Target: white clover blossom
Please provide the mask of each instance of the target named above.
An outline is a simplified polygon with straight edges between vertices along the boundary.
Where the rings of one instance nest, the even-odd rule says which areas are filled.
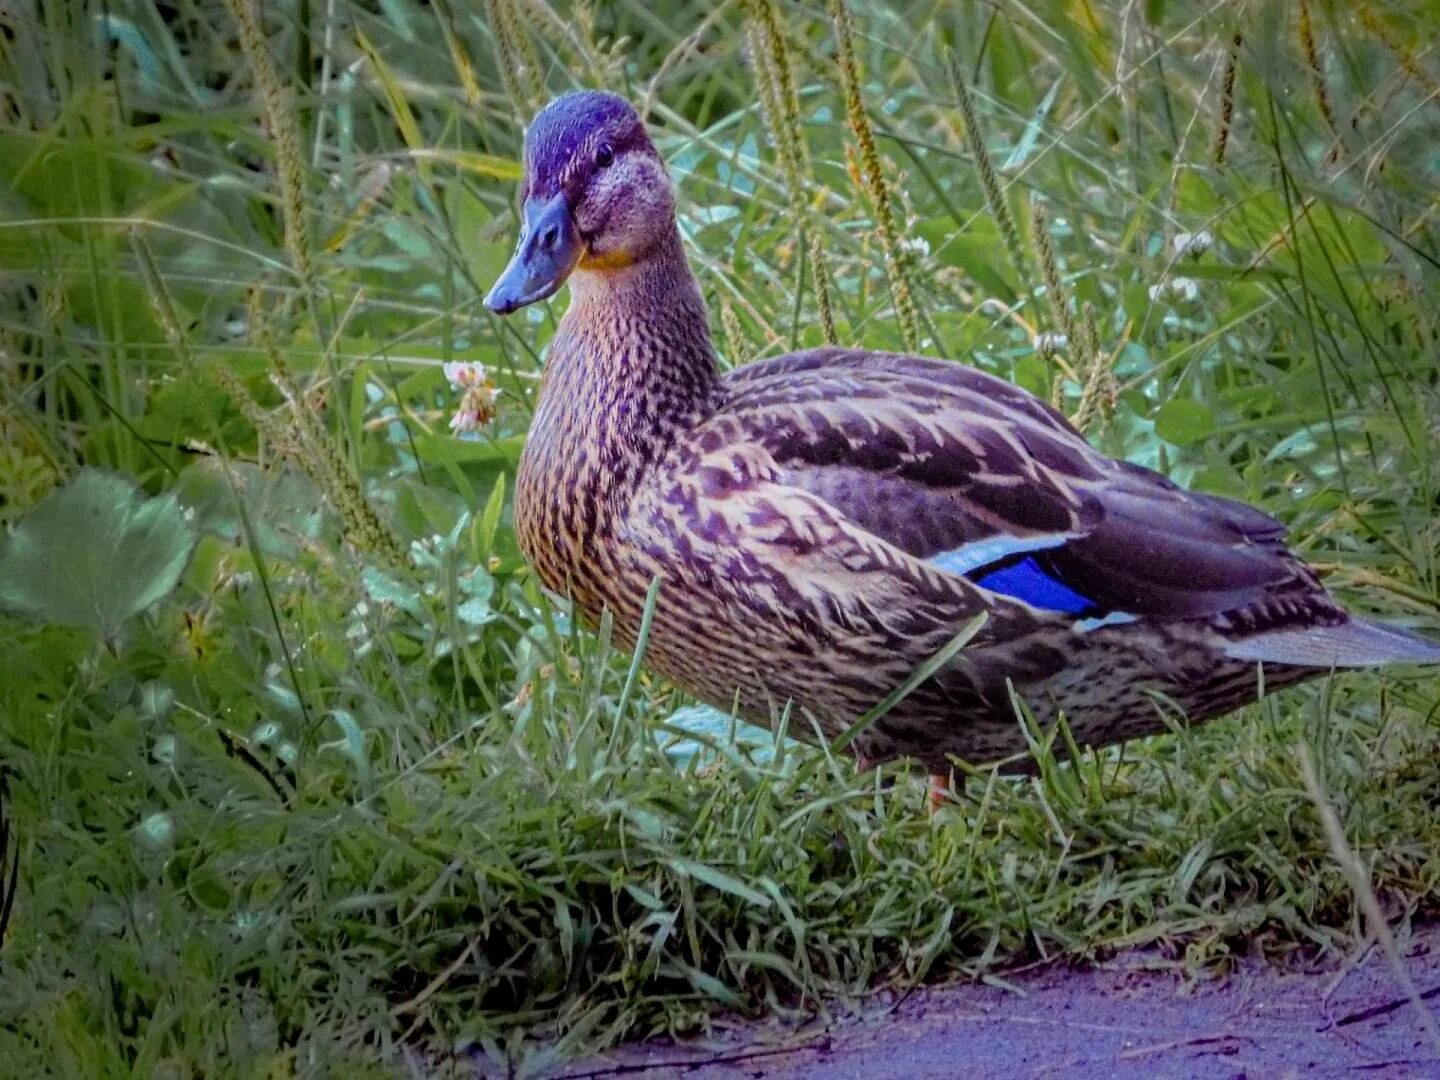
[[[1214,235],[1209,229],[1203,229],[1193,233],[1183,231],[1175,236],[1173,242],[1173,247],[1177,257],[1198,257],[1210,248],[1214,242]]]
[[[448,382],[457,390],[464,390],[470,387],[481,385],[487,380],[488,376],[484,365],[478,362],[461,361],[443,363],[443,373]]]
[[[1045,331],[1035,335],[1034,344],[1035,350],[1043,355],[1050,355],[1061,351],[1067,348],[1069,344],[1068,334],[1055,331]]]
[[[445,377],[455,389],[462,392],[461,400],[449,422],[450,429],[457,435],[469,434],[494,419],[496,412],[495,402],[499,392],[490,380],[483,364],[476,362],[446,362],[443,367]]]
[[[495,400],[498,393],[493,387],[477,387],[467,390],[449,424],[452,431],[458,435],[473,432],[493,419],[496,413]]]
[[[452,432],[457,435],[461,435],[473,432],[479,428],[480,424],[478,413],[463,408],[456,411],[450,419],[449,426]]]
[[[1184,302],[1192,302],[1199,297],[1199,284],[1189,277],[1176,277],[1152,286],[1147,291],[1149,298],[1152,302],[1169,299]]]

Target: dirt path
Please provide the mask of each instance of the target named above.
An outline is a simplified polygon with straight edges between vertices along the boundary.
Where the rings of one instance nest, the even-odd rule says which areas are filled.
[[[1282,969],[1255,960],[1242,961],[1232,975],[1187,988],[1171,972],[1154,970],[1156,954],[1136,952],[1088,969],[1051,968],[1014,979],[1024,995],[973,985],[928,988],[872,1010],[832,1031],[806,1036],[769,1027],[743,1027],[707,1043],[651,1043],[626,1046],[597,1060],[572,1064],[554,1075],[569,1080],[618,1077],[654,1080],[665,1076],[699,1080],[896,1078],[1077,1077],[1205,1077],[1254,1078],[1351,1075],[1440,1078],[1440,1049],[1429,1038],[1379,950],[1373,949],[1358,962]],[[1406,968],[1434,1014],[1440,1011],[1440,925],[1417,930],[1400,944]]]

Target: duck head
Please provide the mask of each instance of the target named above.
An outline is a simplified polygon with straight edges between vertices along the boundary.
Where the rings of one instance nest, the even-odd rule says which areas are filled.
[[[634,108],[621,97],[596,90],[566,94],[547,105],[534,119],[526,133],[520,194],[522,226],[515,254],[484,300],[487,308],[504,316],[554,294],[576,269],[601,272],[623,268],[645,260],[674,229],[674,194],[663,164]]]

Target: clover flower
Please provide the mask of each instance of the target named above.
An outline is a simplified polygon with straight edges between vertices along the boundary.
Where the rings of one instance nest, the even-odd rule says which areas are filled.
[[[1209,229],[1203,229],[1193,233],[1185,232],[1177,234],[1173,240],[1173,247],[1177,257],[1189,256],[1197,258],[1211,247],[1214,242],[1214,235]]]
[[[1150,287],[1147,291],[1149,298],[1152,302],[1164,300],[1173,300],[1186,303],[1195,301],[1199,295],[1199,286],[1193,279],[1186,277],[1176,277]]]
[[[461,398],[456,410],[449,422],[450,429],[457,435],[472,432],[493,420],[496,414],[496,401],[499,391],[490,380],[483,364],[475,362],[446,362],[443,367],[445,377],[455,389],[461,392]]]
[[[1047,356],[1063,351],[1069,346],[1069,340],[1068,335],[1062,332],[1052,331],[1044,331],[1035,335],[1033,344],[1036,351],[1042,355]]]

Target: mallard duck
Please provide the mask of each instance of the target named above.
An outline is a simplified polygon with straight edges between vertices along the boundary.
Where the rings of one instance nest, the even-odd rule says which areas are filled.
[[[1341,669],[1403,661],[1440,663],[1440,645],[1348,614],[1285,544],[1281,523],[1230,499],[1186,491],[1155,471],[1102,456],[1052,407],[1009,383],[954,362],[851,348],[816,348],[719,372],[702,297],[683,250],[669,175],[634,108],[612,93],[577,92],[555,99],[535,117],[525,136],[518,249],[484,302],[500,316],[548,298],[568,282],[572,298],[550,345],[532,425],[519,465],[514,508],[520,544],[539,579],[593,622],[608,608],[620,638],[635,643],[653,579],[661,579],[645,656],[648,665],[705,701],[765,723],[792,706],[791,733],[833,738],[850,728],[982,613],[985,621],[965,648],[853,741],[863,765],[911,757],[942,778],[955,757],[979,764],[1025,752],[1011,687],[1045,728],[1063,713],[1080,744],[1103,745],[1162,730],[1178,710],[1193,724],[1227,712],[1268,690]]]

